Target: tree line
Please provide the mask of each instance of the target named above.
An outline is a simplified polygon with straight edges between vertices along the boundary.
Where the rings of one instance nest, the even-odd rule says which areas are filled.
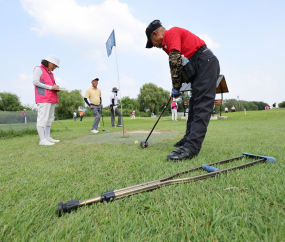
[[[229,112],[234,105],[236,111],[244,111],[245,108],[248,111],[265,110],[266,105],[267,106],[271,106],[267,103],[262,101],[250,101],[231,99],[226,99],[223,101],[222,108],[223,112],[226,106],[229,110]],[[216,106],[215,109],[215,111],[219,111],[220,110],[220,106]],[[285,107],[285,105],[283,106],[282,105],[282,103],[279,103],[279,107],[280,107]]]
[[[119,106],[122,102],[123,112],[124,116],[131,116],[132,111],[136,111],[136,116],[151,116],[151,113],[158,114],[161,112],[170,95],[170,92],[152,83],[146,83],[141,87],[137,98],[123,97],[119,102]],[[80,108],[84,107],[85,104],[80,90],[75,90],[69,93],[64,91],[58,92],[59,103],[56,109],[56,112],[60,118],[68,118],[72,117],[72,113]],[[36,107],[28,104],[24,105],[20,103],[20,98],[15,94],[7,92],[0,92],[0,111],[20,111],[24,109],[28,111],[36,111]],[[222,111],[226,106],[230,110],[233,105],[236,109],[236,111],[242,111],[245,109],[249,111],[264,110],[265,106],[269,106],[269,104],[262,101],[248,101],[232,99],[224,99],[222,107]],[[184,112],[183,99],[190,97],[186,92],[182,97],[178,99],[178,112]],[[109,116],[110,112],[108,106],[103,108],[102,113],[105,116]],[[88,106],[85,110],[85,115],[90,116],[94,116],[91,110]],[[163,115],[167,115],[171,113],[171,108],[169,104]],[[285,101],[278,104],[279,108],[285,108]],[[221,107],[217,106],[214,110],[219,111]]]

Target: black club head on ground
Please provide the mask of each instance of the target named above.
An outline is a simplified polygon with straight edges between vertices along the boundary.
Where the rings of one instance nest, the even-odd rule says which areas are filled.
[[[148,147],[148,142],[143,141],[141,142],[140,143],[141,147],[146,148],[144,147]]]

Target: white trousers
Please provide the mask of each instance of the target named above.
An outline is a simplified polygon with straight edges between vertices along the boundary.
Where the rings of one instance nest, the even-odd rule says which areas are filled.
[[[54,120],[54,115],[56,104],[57,103],[38,103],[37,105],[38,111],[37,122],[37,126],[42,127],[51,126]]]
[[[177,109],[172,109],[172,120],[174,120],[172,121],[177,120]],[[175,120],[174,118],[175,115]]]

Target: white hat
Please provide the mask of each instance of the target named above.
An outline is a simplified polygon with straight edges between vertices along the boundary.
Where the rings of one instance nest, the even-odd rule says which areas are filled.
[[[55,55],[54,54],[50,54],[50,56],[49,54],[47,58],[44,59],[47,60],[47,61],[52,63],[55,64],[58,68],[59,66],[59,62],[60,62],[59,58]]]
[[[135,112],[134,110],[133,112]]]

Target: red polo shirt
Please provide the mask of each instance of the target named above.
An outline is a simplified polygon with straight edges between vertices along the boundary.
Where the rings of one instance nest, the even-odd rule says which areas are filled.
[[[182,28],[177,27],[173,27],[164,33],[162,47],[165,52],[169,55],[173,50],[177,50],[180,51],[181,55],[183,55],[189,59],[201,46],[205,45],[205,42],[195,35],[189,31]]]

